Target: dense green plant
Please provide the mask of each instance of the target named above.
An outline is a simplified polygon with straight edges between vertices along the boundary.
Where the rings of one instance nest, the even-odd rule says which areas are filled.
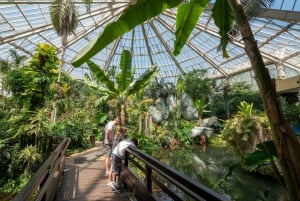
[[[153,138],[146,136],[142,134],[135,134],[137,133],[130,132],[129,134],[129,138],[134,138],[138,139],[138,145],[139,149],[140,149],[151,155],[160,149],[160,147],[157,142]]]
[[[49,118],[49,110],[48,112],[46,108],[42,108],[37,110],[31,115],[30,115],[28,124],[27,124],[26,128],[28,135],[32,135],[35,136],[35,143],[37,146],[40,142],[38,141],[43,137],[47,137],[52,123],[50,119]]]
[[[14,193],[19,191],[23,187],[45,158],[48,150],[48,135],[64,136],[72,138],[72,142],[67,152],[69,154],[82,151],[90,146],[89,138],[90,132],[97,134],[102,125],[107,117],[107,107],[105,102],[98,101],[102,95],[96,87],[91,86],[83,81],[77,80],[73,80],[63,72],[61,75],[61,82],[57,84],[57,70],[58,62],[55,49],[47,44],[39,44],[36,52],[33,57],[27,65],[22,67],[10,69],[7,72],[6,90],[11,93],[11,96],[5,97],[1,97],[0,136],[0,159],[1,163],[0,170],[4,176],[0,180],[1,187],[0,193]],[[50,120],[53,99],[57,104],[57,121],[54,125]],[[10,145],[14,145],[12,149]]]
[[[19,55],[15,49],[10,49],[12,50],[9,50],[11,60],[6,60],[0,59],[0,81],[2,86],[3,86],[3,81],[5,80],[6,74],[6,73],[15,68],[18,68],[27,57],[28,56],[23,55]],[[0,97],[3,96],[4,92],[4,88],[2,87],[0,93]]]
[[[19,154],[18,159],[25,167],[25,173],[29,173],[27,174],[33,173],[38,169],[41,164],[43,158],[41,153],[40,155],[38,148],[35,146],[29,145],[23,149]]]
[[[284,113],[286,114],[287,118],[290,123],[299,123],[300,121],[300,105],[297,101],[297,103],[287,104],[289,103],[285,104],[284,109]]]
[[[240,102],[245,101],[253,104],[253,109],[254,109],[259,112],[263,112],[264,111],[263,104],[261,97],[258,91],[251,89],[250,85],[244,82],[236,82],[229,85],[224,86],[222,89],[219,89],[212,93],[210,101],[210,109],[211,113],[221,119],[225,119],[230,118],[230,117],[238,112],[238,108],[236,106],[240,104]]]
[[[248,84],[244,82],[234,82],[236,83],[232,83],[228,90],[229,108],[231,114],[235,114],[237,111],[237,107],[234,107],[240,103],[240,102],[245,101],[249,103],[252,103],[255,110],[258,111],[264,111],[263,103],[260,95],[258,91],[251,89],[251,86]]]
[[[23,189],[30,179],[31,178],[27,175],[29,174],[22,174],[18,177],[14,179],[2,180],[0,178],[0,194],[7,195],[11,195],[11,197],[12,197]]]
[[[1,161],[1,168],[2,176],[0,179],[0,195],[2,194],[13,195],[19,192],[27,183],[31,177],[32,173],[34,173],[41,164],[43,157],[40,153],[37,147],[31,145],[27,146],[22,149],[19,143],[15,143],[13,147],[6,146],[5,149],[9,156],[5,158]],[[8,140],[7,143],[11,143],[11,140]],[[0,149],[3,154],[4,149]]]
[[[5,83],[5,89],[12,93],[13,98],[16,100],[16,103],[27,109],[32,110],[43,106],[48,94],[51,94],[50,88],[50,84],[56,80],[57,74],[57,70],[58,60],[56,54],[56,50],[51,46],[47,44],[38,44],[36,52],[33,56],[28,66],[11,70],[7,73]]]
[[[185,92],[191,96],[194,101],[197,100],[203,100],[207,103],[209,96],[211,95],[214,84],[214,81],[208,78],[207,78],[205,70],[194,70],[179,78],[177,85],[181,83],[182,81],[184,84],[184,92]],[[180,89],[179,85],[177,88]]]
[[[265,135],[270,135],[269,126],[266,117],[261,115],[257,115],[253,109],[253,105],[246,102],[241,102],[238,108],[238,113],[232,118],[225,121],[224,127],[221,133],[226,141],[228,142],[241,157],[244,158],[246,153],[256,148],[257,139],[254,144],[253,139],[253,135],[258,138],[263,138],[267,136]],[[252,146],[248,148],[248,145]]]
[[[193,140],[190,134],[191,130],[191,128],[185,127],[187,128],[183,128],[177,129],[172,132],[172,136],[177,139],[179,139],[180,145],[184,145],[183,146],[187,145],[191,145]]]
[[[69,146],[70,148],[81,147],[85,148],[89,147],[89,140],[87,132],[86,133],[88,124],[86,124],[85,117],[86,113],[82,111],[78,110],[79,111],[72,111],[72,114],[63,120],[61,121],[57,121],[56,123],[51,130],[51,135],[58,136],[68,137],[72,140]]]

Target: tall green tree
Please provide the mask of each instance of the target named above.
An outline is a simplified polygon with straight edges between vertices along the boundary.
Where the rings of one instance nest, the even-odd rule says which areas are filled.
[[[106,95],[108,99],[117,99],[120,106],[121,125],[125,125],[126,107],[126,102],[128,97],[138,92],[146,87],[151,79],[157,71],[157,67],[153,66],[136,80],[134,80],[134,76],[135,72],[132,69],[132,58],[131,54],[128,50],[124,50],[121,56],[120,67],[121,71],[116,75],[116,80],[111,80],[103,70],[93,62],[90,59],[87,63],[92,72],[103,85],[99,89]]]
[[[212,16],[216,25],[219,27],[220,45],[224,57],[229,57],[226,47],[229,42],[229,36],[228,34],[231,30],[235,19],[238,26],[245,45],[245,50],[251,63],[260,91],[262,95],[266,113],[270,122],[274,140],[283,172],[284,181],[289,194],[289,200],[300,200],[300,157],[298,153],[300,152],[300,145],[296,138],[281,109],[275,86],[264,63],[253,34],[243,7],[245,5],[253,5],[253,8],[259,8],[268,6],[273,0],[243,0],[243,6],[240,0],[216,0],[212,10]],[[94,40],[73,60],[73,64],[77,67],[101,50],[110,43],[136,26],[163,12],[169,8],[178,7],[177,11],[176,26],[176,39],[174,45],[174,54],[177,55],[185,44],[204,9],[208,6],[209,0],[193,0],[189,1],[175,0],[137,0],[134,4],[129,6],[123,13],[117,21],[107,25],[102,33]]]

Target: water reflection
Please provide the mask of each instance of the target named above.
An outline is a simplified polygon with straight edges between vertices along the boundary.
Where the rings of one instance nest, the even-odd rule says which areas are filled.
[[[204,185],[226,196],[235,201],[254,201],[258,200],[267,201],[282,201],[287,200],[286,192],[284,188],[275,181],[268,177],[249,173],[244,171],[234,164],[238,164],[238,157],[233,153],[228,151],[227,147],[217,147],[207,146],[205,151],[202,151],[201,146],[192,146],[194,147],[169,151],[170,150],[161,150],[156,155],[157,158],[175,169],[179,172],[187,176],[195,181]]]

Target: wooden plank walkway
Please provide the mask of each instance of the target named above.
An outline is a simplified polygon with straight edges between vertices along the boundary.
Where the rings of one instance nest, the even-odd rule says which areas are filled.
[[[64,173],[61,184],[56,197],[56,201],[64,201],[68,200],[77,201],[109,201],[131,201],[135,199],[127,193],[119,194],[113,191],[111,187],[107,186],[107,177],[105,176],[104,157],[104,150],[102,146],[101,142],[97,142],[95,147],[86,151],[82,153],[76,154],[66,158],[66,164]]]

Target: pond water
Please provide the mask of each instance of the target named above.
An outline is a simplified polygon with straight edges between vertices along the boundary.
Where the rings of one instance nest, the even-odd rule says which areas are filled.
[[[251,173],[244,171],[237,166],[233,168],[234,164],[237,164],[239,160],[235,154],[229,151],[227,147],[219,147],[207,146],[206,150],[202,151],[199,145],[192,146],[192,147],[174,150],[161,150],[154,156],[161,161],[167,164],[182,174],[192,179],[193,180],[206,186],[221,194],[226,195],[229,200],[238,201],[285,201],[287,196],[285,189],[271,178]],[[226,175],[230,175],[227,178]]]

